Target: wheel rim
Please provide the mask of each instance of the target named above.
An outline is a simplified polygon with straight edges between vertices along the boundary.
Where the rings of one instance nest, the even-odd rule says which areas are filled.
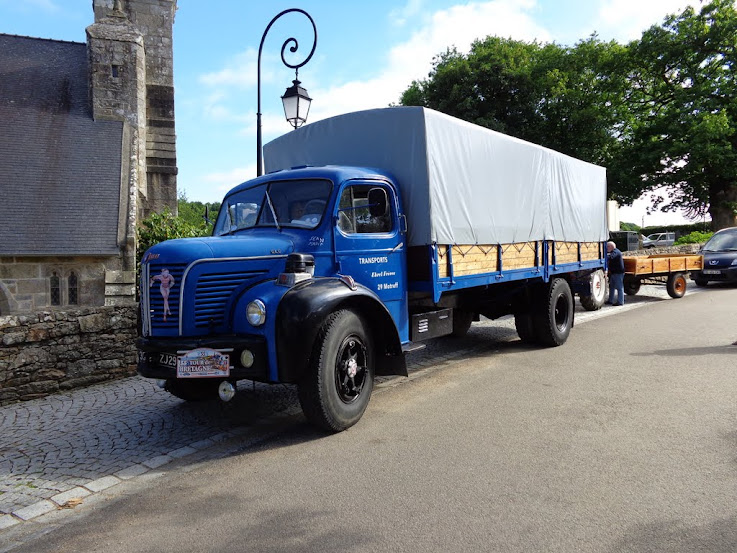
[[[603,272],[599,271],[595,271],[592,276],[592,294],[593,298],[597,301],[603,301],[605,293],[605,289]]]
[[[675,279],[674,284],[674,289],[677,294],[681,294],[685,292],[686,286],[686,281],[684,277],[679,277]]]
[[[336,389],[341,401],[348,404],[356,401],[360,396],[364,388],[367,379],[368,365],[367,349],[361,339],[353,335],[344,339],[340,347],[336,361],[335,381]]]
[[[569,302],[566,294],[561,294],[556,298],[554,315],[556,328],[561,332],[565,331],[568,325],[569,319]]]

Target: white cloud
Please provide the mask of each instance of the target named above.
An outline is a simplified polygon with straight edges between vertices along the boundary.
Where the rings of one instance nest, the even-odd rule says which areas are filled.
[[[425,78],[431,69],[433,57],[454,45],[460,52],[467,52],[474,40],[494,35],[529,41],[550,41],[550,34],[534,22],[530,13],[536,6],[535,0],[494,0],[489,2],[475,2],[456,6],[434,13],[427,24],[415,31],[406,42],[399,44],[389,51],[386,68],[372,79],[343,83],[328,89],[314,92],[313,112],[310,117],[311,121],[346,112],[386,106],[390,103],[398,101],[402,92],[414,80]]]
[[[408,0],[407,4],[400,8],[395,9],[390,12],[389,17],[390,21],[395,25],[400,26],[404,26],[409,20],[422,12],[424,0]]]

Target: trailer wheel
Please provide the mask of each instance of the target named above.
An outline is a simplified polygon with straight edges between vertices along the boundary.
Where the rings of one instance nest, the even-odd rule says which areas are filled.
[[[667,291],[670,297],[675,298],[681,298],[685,294],[687,286],[687,282],[684,274],[680,272],[669,274],[666,286]]]
[[[581,305],[588,311],[595,311],[600,309],[605,302],[607,291],[607,280],[602,270],[595,270],[590,276],[592,294],[588,296],[581,296],[579,297]]]
[[[217,391],[221,380],[216,378],[196,379],[173,379],[167,379],[164,389],[171,394],[186,401],[202,401],[216,398],[218,394]]]
[[[566,342],[573,324],[574,310],[573,297],[567,281],[561,278],[551,280],[545,297],[546,301],[542,311],[534,319],[535,334],[539,343],[546,346],[559,346]]]
[[[367,407],[372,392],[374,376],[373,353],[371,336],[362,320],[355,312],[348,310],[341,310],[332,314],[323,325],[318,335],[307,373],[298,386],[298,395],[304,414],[310,422],[328,431],[337,432],[344,430],[358,422]]]
[[[521,341],[526,344],[532,344],[536,343],[536,336],[533,318],[529,313],[514,313],[516,330]]]
[[[627,295],[636,295],[639,291],[641,286],[641,282],[640,278],[629,274],[624,274],[623,284],[624,290]]]

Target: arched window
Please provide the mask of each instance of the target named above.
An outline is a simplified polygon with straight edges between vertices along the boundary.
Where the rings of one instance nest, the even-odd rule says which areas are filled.
[[[78,282],[78,278],[75,272],[73,271],[69,274],[68,283],[68,304],[73,305],[79,305]]]
[[[50,278],[50,305],[55,306],[61,305],[61,293],[60,278],[55,270]]]

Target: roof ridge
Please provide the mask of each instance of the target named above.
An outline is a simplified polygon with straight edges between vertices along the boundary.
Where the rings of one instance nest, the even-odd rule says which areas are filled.
[[[83,45],[87,44],[84,42],[80,42],[64,40],[47,38],[33,37],[24,35],[20,35],[7,33],[0,33],[0,37],[4,36],[18,38],[22,38],[50,42],[54,42],[70,44]]]

